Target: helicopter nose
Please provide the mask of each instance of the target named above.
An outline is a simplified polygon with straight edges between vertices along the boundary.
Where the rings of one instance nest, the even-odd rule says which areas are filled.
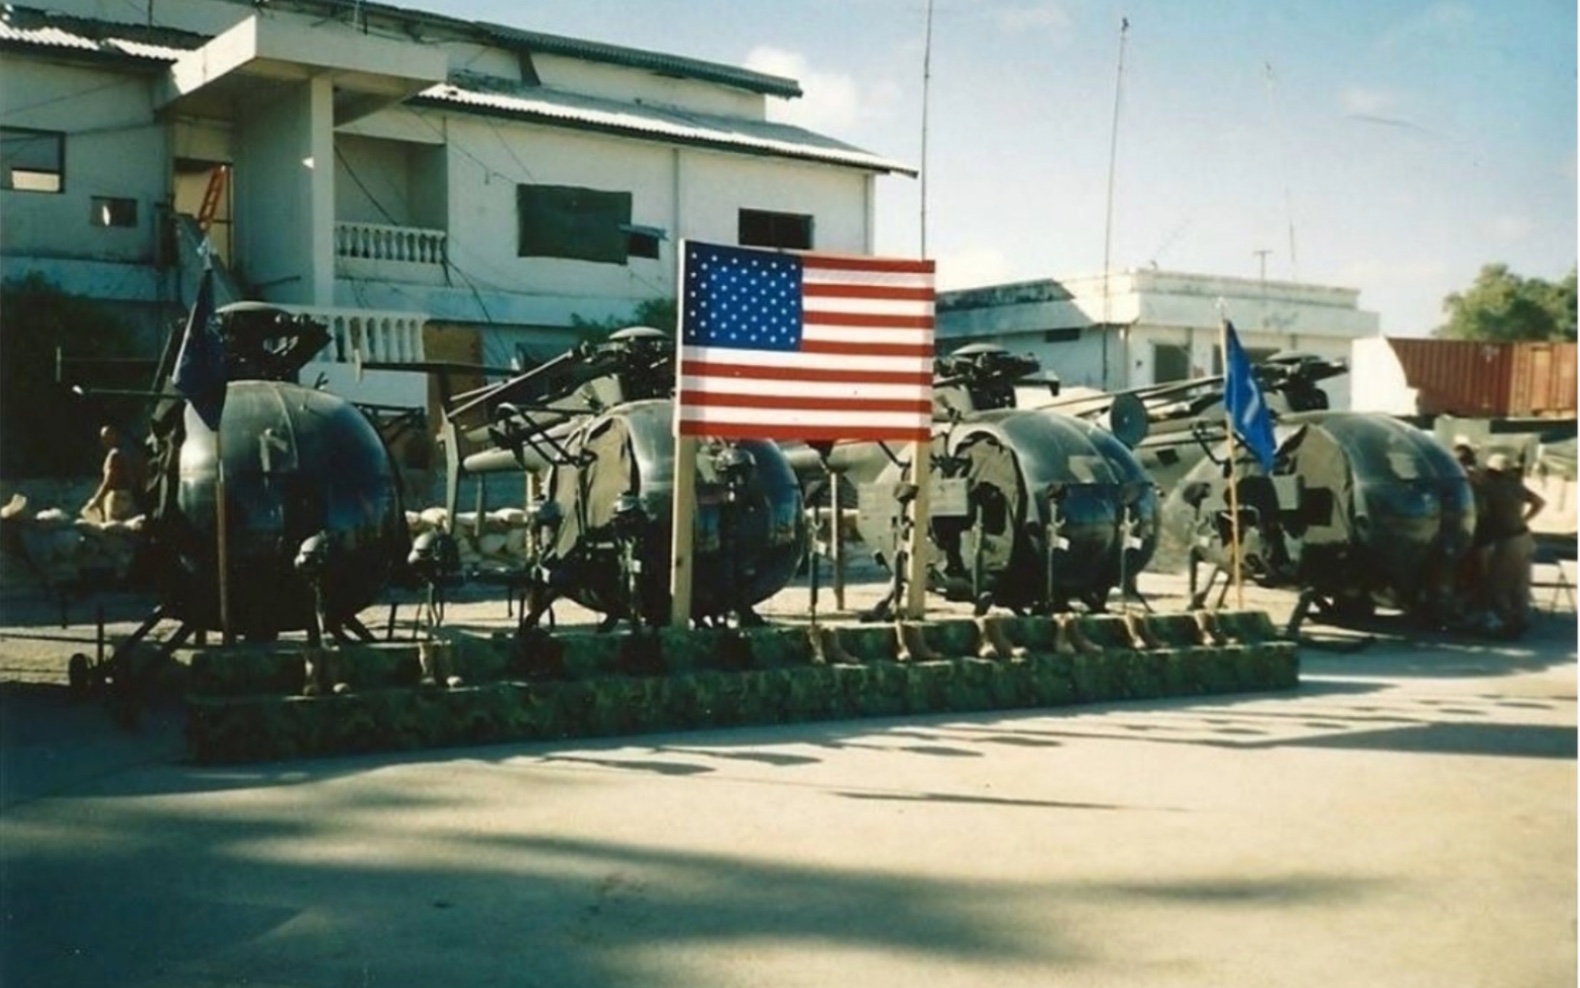
[[[755,470],[755,460],[750,452],[734,444],[725,446],[714,456],[714,464],[717,474],[727,485],[734,486],[743,484]]]

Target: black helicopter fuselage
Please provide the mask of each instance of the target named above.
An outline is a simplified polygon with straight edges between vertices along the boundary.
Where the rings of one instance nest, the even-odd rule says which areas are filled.
[[[547,495],[558,522],[539,561],[560,594],[601,613],[666,624],[670,603],[675,452],[673,402],[666,397],[626,402],[584,420],[559,438],[570,456],[549,470]],[[804,554],[807,539],[801,490],[779,446],[760,439],[702,443],[699,453],[693,544],[693,612],[699,619],[739,612],[772,596],[791,580]]]
[[[154,528],[164,604],[170,615],[200,628],[221,629],[223,616],[234,634],[268,637],[280,632],[313,627],[319,609],[333,621],[351,617],[374,601],[387,584],[408,542],[399,485],[391,459],[374,425],[354,406],[337,396],[288,382],[251,380],[229,382],[219,431],[212,431],[190,407],[186,408],[175,463],[175,497]],[[309,573],[299,562],[304,543],[313,538],[321,555]],[[220,570],[220,491],[224,493],[225,575]],[[229,613],[221,615],[221,584]]]
[[[1448,449],[1427,433],[1387,415],[1319,411],[1287,417],[1278,429],[1280,442],[1272,475],[1266,477],[1248,456],[1237,457],[1234,470],[1239,508],[1243,574],[1261,585],[1302,590],[1339,607],[1363,614],[1378,602],[1412,612],[1429,612],[1443,604],[1452,588],[1455,567],[1470,546],[1476,512],[1468,478]],[[1222,464],[1204,460],[1175,488],[1165,507],[1165,524],[1171,540],[1188,547],[1194,557],[1229,571],[1234,527],[1228,523],[1228,484]]]

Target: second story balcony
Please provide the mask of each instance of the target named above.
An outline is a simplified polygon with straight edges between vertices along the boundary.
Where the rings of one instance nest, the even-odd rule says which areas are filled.
[[[336,272],[338,276],[429,285],[445,284],[447,257],[447,232],[443,230],[337,220],[335,227]]]
[[[371,364],[417,364],[425,359],[423,331],[428,316],[420,312],[413,312],[284,305],[284,311],[304,314],[327,325],[330,336],[328,344],[302,368],[301,382],[312,386],[320,381],[331,391],[354,402],[400,408],[427,408],[428,380],[424,372],[366,368]]]

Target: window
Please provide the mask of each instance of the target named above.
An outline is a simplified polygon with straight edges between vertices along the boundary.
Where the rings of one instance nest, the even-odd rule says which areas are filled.
[[[774,247],[792,249],[811,249],[813,245],[813,221],[810,215],[784,213],[745,209],[741,209],[739,213],[738,230],[738,243],[743,246]]]
[[[1277,348],[1258,348],[1244,347],[1248,361],[1254,366],[1264,362],[1275,354],[1281,351]],[[1221,347],[1215,347],[1213,357],[1213,375],[1221,375],[1223,371],[1223,352]]]
[[[518,185],[518,257],[552,257],[583,260],[598,263],[624,264],[630,252],[631,193],[602,191],[577,187],[544,185]]]
[[[64,134],[57,132],[10,128],[0,128],[0,158],[4,163],[3,188],[10,190],[53,193],[62,192],[64,183]]]
[[[665,239],[665,231],[658,228],[628,224],[624,227],[628,235],[627,252],[630,257],[656,259],[660,258],[660,242]]]
[[[1186,380],[1192,377],[1189,348],[1182,345],[1166,343],[1153,343],[1153,384],[1160,384]]]
[[[91,220],[93,225],[103,227],[137,227],[137,200],[127,198],[93,197]]]

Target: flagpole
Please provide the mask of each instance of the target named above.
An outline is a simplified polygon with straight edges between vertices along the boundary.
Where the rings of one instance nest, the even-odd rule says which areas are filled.
[[[230,611],[230,591],[228,548],[228,503],[222,433],[223,420],[214,431],[216,467],[216,530],[219,602],[222,643],[227,647],[233,645],[235,640]]]
[[[1237,608],[1243,610],[1245,605],[1243,592],[1239,505],[1236,481],[1235,458],[1235,432],[1232,412],[1226,394],[1224,403],[1225,413],[1226,446],[1228,462],[1227,484],[1230,518],[1232,578],[1236,593]],[[1227,319],[1220,319],[1220,344],[1226,377],[1230,373]]]
[[[916,485],[916,493],[911,504],[911,526],[907,550],[908,556],[906,598],[902,614],[913,620],[925,620],[927,581],[927,530],[930,513],[930,442],[916,441],[911,447],[911,482]]]
[[[691,618],[693,590],[693,562],[696,483],[697,438],[682,434],[680,387],[684,363],[685,305],[681,305],[678,312],[675,349],[676,358],[674,441],[675,445],[671,519],[672,533],[670,586],[671,592],[670,626],[688,628]],[[677,291],[684,299],[687,241],[683,238],[678,245]]]
[[[927,580],[927,523],[930,513],[930,440],[911,444],[911,482],[916,485],[916,494],[911,505],[911,525],[907,548],[906,596],[904,601],[895,601],[899,614],[913,620],[925,620]],[[931,57],[934,2],[929,0],[927,7],[923,62],[921,144],[921,201],[919,259],[927,259],[928,108],[931,73]]]
[[[216,469],[215,492],[215,526],[219,616],[222,644],[226,647],[234,645],[235,639],[230,610],[230,574],[228,544],[228,503],[223,436],[223,409],[225,403],[222,399],[212,428]],[[210,310],[202,313],[205,325],[188,326],[188,338],[183,340],[183,350],[190,344],[192,331],[207,332],[212,318],[212,287],[213,248],[205,237],[199,249],[203,259],[202,282],[199,289],[200,301],[194,308],[202,308],[201,296],[207,291]],[[208,382],[209,387],[228,391],[228,370],[216,381]],[[225,343],[222,337],[209,345],[223,348]]]
[[[677,401],[676,410],[677,415],[672,503],[672,556],[670,625],[682,628],[687,627],[691,618],[693,590],[693,569],[694,525],[696,510],[696,484],[697,438],[679,434],[679,406]]]

